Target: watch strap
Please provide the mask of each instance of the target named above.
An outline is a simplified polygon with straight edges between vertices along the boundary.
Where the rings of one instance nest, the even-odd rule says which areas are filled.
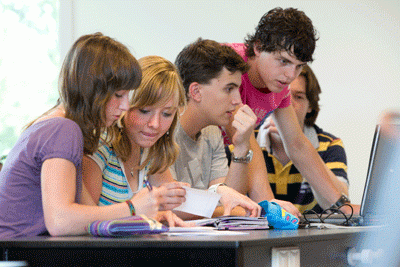
[[[232,151],[231,160],[231,161],[237,163],[249,163],[252,159],[253,155],[253,151],[251,150],[249,150],[246,155],[247,156],[241,157],[236,157]]]
[[[337,209],[341,207],[345,204],[351,203],[350,202],[350,201],[348,197],[344,194],[342,194],[340,198],[329,208],[333,209]]]
[[[220,186],[226,186],[226,184],[224,183],[220,183],[212,185],[208,188],[209,193],[210,192],[217,193],[217,188]]]

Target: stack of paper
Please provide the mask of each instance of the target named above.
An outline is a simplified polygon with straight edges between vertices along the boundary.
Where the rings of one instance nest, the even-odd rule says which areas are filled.
[[[253,217],[231,216],[223,216],[209,219],[204,219],[194,220],[191,222],[195,222],[197,226],[211,226],[219,230],[252,230],[265,229],[269,229],[268,220],[264,217]]]

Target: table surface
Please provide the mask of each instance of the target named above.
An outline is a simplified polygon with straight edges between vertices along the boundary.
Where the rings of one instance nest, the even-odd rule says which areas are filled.
[[[292,230],[275,230],[277,229],[247,231],[247,234],[233,235],[203,236],[170,236],[162,234],[112,238],[103,238],[88,236],[51,237],[45,236],[0,240],[0,246],[3,250],[3,260],[23,260],[28,262],[30,266],[79,266],[81,262],[89,263],[93,266],[132,266],[132,260],[140,260],[148,265],[169,264],[173,263],[177,266],[231,266],[270,266],[272,262],[272,248],[298,248],[300,257],[301,266],[332,266],[336,267],[347,266],[346,254],[349,247],[353,247],[357,244],[360,237],[368,231],[363,227],[348,227],[337,229],[319,229],[315,228]],[[327,261],[331,264],[326,265]]]
[[[200,247],[225,247],[236,248],[240,246],[256,246],[266,242],[278,244],[286,244],[300,239],[304,242],[314,242],[320,240],[333,240],[343,238],[344,236],[360,234],[367,231],[364,227],[348,227],[337,229],[319,229],[315,228],[292,230],[279,230],[273,229],[265,230],[247,231],[248,234],[235,235],[207,236],[196,235],[190,236],[169,236],[161,234],[111,238],[84,236],[52,237],[46,236],[6,239],[0,240],[0,247],[5,248],[76,248],[80,247],[89,248],[141,248],[154,247],[183,248],[189,246],[193,248]]]

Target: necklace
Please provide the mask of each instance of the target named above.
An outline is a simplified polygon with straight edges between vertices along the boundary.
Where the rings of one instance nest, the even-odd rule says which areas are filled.
[[[133,177],[135,168],[136,167],[134,163],[133,164],[132,162],[133,166],[130,171],[131,176]],[[140,150],[139,155],[139,161],[138,163],[140,167],[141,158],[142,156],[142,150],[140,147],[139,152]]]
[[[143,178],[144,181],[147,181],[148,179],[147,173],[148,171],[148,165],[150,164],[147,164],[144,169],[144,174],[145,174]],[[133,166],[130,171],[131,176],[133,177],[135,168],[135,166]],[[141,147],[140,152],[140,158],[141,158],[143,153],[143,149]],[[144,182],[143,187],[147,187],[146,186]]]
[[[147,180],[148,182],[148,176],[147,174],[148,166],[146,166],[144,171],[145,173],[144,177],[143,178],[143,183],[144,181],[143,186],[143,188],[147,186],[146,183]],[[135,167],[133,167],[130,172],[130,173],[133,178],[134,168]]]

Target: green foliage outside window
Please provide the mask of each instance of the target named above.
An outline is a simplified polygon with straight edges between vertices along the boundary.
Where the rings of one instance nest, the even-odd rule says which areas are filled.
[[[0,157],[7,154],[15,143],[25,125],[40,115],[55,104],[58,97],[57,82],[60,62],[58,44],[58,0],[1,0],[0,5]]]

